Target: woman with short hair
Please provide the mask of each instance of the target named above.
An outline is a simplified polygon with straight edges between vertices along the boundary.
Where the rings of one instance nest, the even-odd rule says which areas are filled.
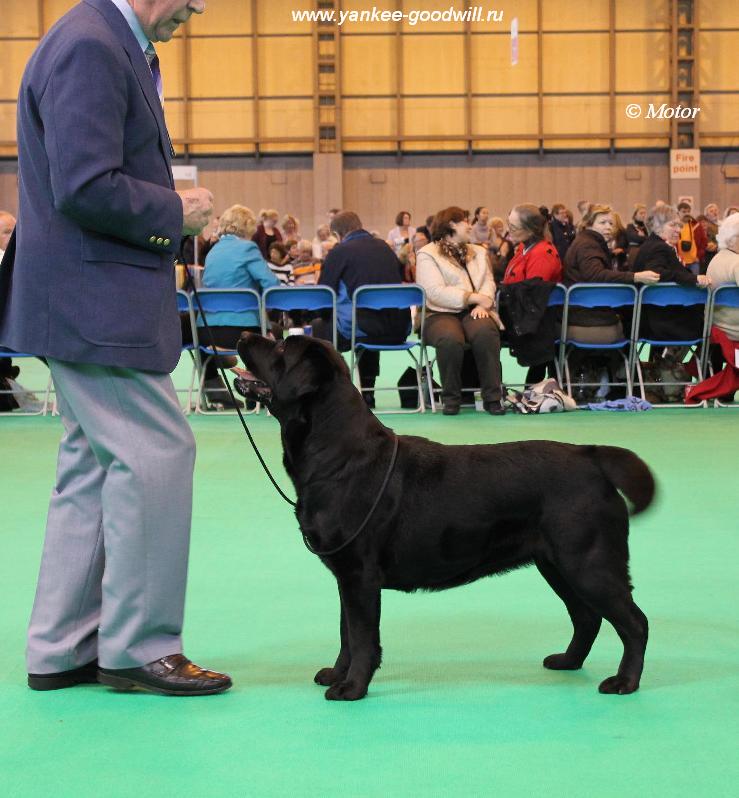
[[[564,283],[569,286],[578,283],[657,283],[661,277],[657,272],[647,269],[638,273],[615,271],[612,267],[612,257],[607,241],[613,234],[614,220],[611,206],[595,203],[589,206],[579,225],[579,232],[566,253]],[[573,307],[569,312],[567,337],[586,343],[601,344],[613,343],[624,338],[624,333],[621,318],[615,310],[595,308],[591,309]]]
[[[493,416],[506,413],[501,401],[500,329],[502,325],[495,309],[495,284],[484,248],[470,243],[470,226],[467,213],[459,207],[453,206],[440,211],[435,216],[431,232],[433,241],[417,252],[416,280],[426,291],[427,307],[424,342],[436,349],[442,385],[442,402],[444,415],[458,415],[462,398],[462,368],[465,344],[469,343],[476,363],[484,409]]]
[[[387,243],[394,251],[397,256],[404,245],[410,241],[417,230],[411,226],[411,214],[407,211],[401,211],[396,215],[395,222],[396,226],[389,231],[387,238]]]

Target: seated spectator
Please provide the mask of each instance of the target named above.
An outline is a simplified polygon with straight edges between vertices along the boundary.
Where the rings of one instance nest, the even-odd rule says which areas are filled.
[[[291,240],[300,240],[300,233],[299,228],[300,222],[294,215],[287,214],[283,217],[282,224],[282,236],[284,241]]]
[[[501,401],[500,329],[502,325],[495,309],[495,284],[484,248],[469,243],[470,227],[466,212],[458,207],[450,207],[436,213],[432,228],[432,242],[420,250],[417,256],[417,281],[426,290],[427,306],[425,342],[436,349],[442,385],[443,414],[454,415],[459,413],[462,396],[462,370],[465,343],[469,343],[477,366],[484,409],[494,415],[502,415],[505,411]]]
[[[221,214],[219,226],[219,239],[206,258],[203,280],[203,288],[239,289],[244,288],[256,289],[260,294],[264,289],[281,284],[270,270],[253,238],[257,225],[253,212],[245,206],[235,205]],[[261,331],[261,321],[257,312],[253,312],[245,323],[234,313],[227,310],[208,314],[208,323],[213,339],[203,330],[200,342],[212,347],[213,341],[218,348],[235,349],[242,331],[246,330],[257,332]],[[220,380],[211,380],[206,373],[206,395],[210,401],[228,405],[230,397]],[[224,365],[235,365],[235,360],[230,363],[228,358],[222,358]],[[203,327],[202,319],[198,319],[198,328]]]
[[[739,213],[735,213],[726,218],[720,226],[717,237],[718,251],[708,266],[707,277],[714,287],[723,284],[739,285]],[[723,307],[717,305],[714,312],[714,325],[724,332],[732,341],[739,341],[739,308]]]
[[[614,222],[611,208],[606,205],[595,204],[590,206],[581,223],[579,232],[566,253],[564,268],[564,283],[569,286],[578,283],[657,283],[661,277],[656,271],[646,270],[637,273],[615,271],[612,267],[611,253],[606,240],[612,235]],[[606,344],[623,339],[624,332],[621,318],[615,310],[604,308],[587,309],[583,308],[572,308],[568,320],[567,336],[585,343]]]
[[[488,223],[490,215],[488,208],[483,206],[476,208],[473,217],[470,238],[471,243],[480,245],[488,250],[491,231]]]
[[[650,234],[640,248],[634,263],[634,279],[639,281],[640,275],[657,273],[661,282],[674,282],[682,285],[710,287],[710,280],[704,275],[696,275],[685,267],[675,251],[685,222],[673,207],[664,205],[652,209],[646,223]],[[693,307],[645,307],[642,318],[643,324],[640,333],[654,338],[666,340],[700,337],[702,333],[703,315]]]
[[[430,233],[425,226],[420,226],[416,231],[411,241],[402,248],[398,256],[403,269],[403,281],[409,283],[414,283],[416,280],[416,256],[419,250],[428,244],[431,240]]]
[[[607,242],[612,255],[612,263],[614,270],[623,271],[627,270],[628,250],[628,240],[625,227],[619,214],[613,210],[613,228],[610,236]]]
[[[277,277],[281,284],[286,285],[291,285],[294,281],[293,273],[289,261],[288,249],[285,245],[278,243],[273,243],[269,249],[269,256],[268,265],[271,272]]]
[[[330,228],[328,224],[322,224],[317,228],[315,237],[312,243],[312,255],[314,259],[321,261],[327,256],[330,251],[338,242],[335,236],[331,234]]]
[[[415,228],[411,226],[411,214],[407,211],[400,211],[397,215],[395,221],[396,226],[389,231],[387,238],[387,243],[392,248],[396,255],[398,255],[402,247],[411,240],[415,232]]]
[[[494,277],[495,283],[502,281],[506,269],[514,250],[514,246],[506,229],[505,223],[503,219],[499,217],[493,217],[490,221],[489,225],[490,229],[490,237],[488,251],[489,258]]]
[[[511,240],[516,247],[515,253],[508,265],[502,282],[504,287],[521,284],[515,291],[526,290],[526,297],[505,291],[501,293],[501,304],[505,292],[507,301],[506,312],[513,315],[514,307],[525,307],[528,313],[538,313],[536,330],[525,337],[515,334],[510,318],[504,316],[508,330],[508,344],[520,365],[530,366],[525,379],[527,386],[539,382],[547,375],[557,376],[553,360],[553,343],[556,337],[555,326],[558,319],[561,324],[561,314],[557,315],[552,308],[550,313],[546,307],[551,287],[545,287],[540,284],[522,285],[537,278],[548,283],[562,282],[563,271],[557,250],[549,238],[551,229],[540,209],[531,203],[514,206],[509,215],[508,224]],[[554,208],[564,209],[561,205]]]
[[[678,204],[677,209],[682,225],[677,246],[677,253],[684,266],[696,275],[699,271],[700,263],[705,254],[706,241],[702,226],[692,217],[691,206],[686,201]]]
[[[630,270],[639,248],[646,239],[648,234],[645,222],[647,217],[647,207],[642,204],[636,204],[633,211],[631,221],[626,228],[626,236],[628,244],[627,255],[627,265]]]
[[[553,242],[559,256],[560,262],[564,260],[565,254],[576,234],[576,230],[570,220],[568,211],[565,205],[559,203],[555,203],[552,208],[549,226]]]
[[[331,222],[331,231],[340,241],[331,251],[322,266],[319,284],[330,286],[337,294],[337,343],[340,351],[347,351],[351,345],[352,321],[352,299],[357,288],[364,285],[401,283],[402,271],[399,261],[388,244],[365,230],[357,213],[344,211],[337,214]],[[357,315],[358,339],[367,343],[395,344],[404,342],[410,332],[411,317],[409,309],[387,309],[383,310],[360,310]],[[365,350],[357,363],[362,388],[371,389],[362,393],[369,407],[375,407],[373,388],[380,369],[380,352]],[[331,324],[322,318],[313,321],[313,335],[326,340],[332,340]]]
[[[277,227],[279,215],[277,211],[273,209],[262,209],[259,214],[260,221],[251,240],[256,243],[264,259],[268,259],[269,246],[273,243],[277,242],[282,243],[282,235]]]
[[[515,251],[505,271],[503,283],[511,283],[537,277],[550,282],[560,282],[562,278],[562,265],[556,249],[550,238],[546,219],[534,204],[522,204],[514,207],[509,214],[508,225],[510,240],[515,247]]]
[[[707,266],[718,250],[717,238],[719,223],[719,206],[715,203],[710,203],[704,207],[704,214],[697,219],[702,225],[706,238],[706,248],[704,257],[701,264],[701,273],[706,273]]]
[[[314,248],[312,243],[305,239],[301,239],[296,246],[296,257],[289,262],[292,270],[295,285],[315,285],[320,277],[321,265],[321,259],[314,257]]]
[[[723,216],[723,220],[727,218],[735,213],[739,212],[739,207],[731,205],[725,209]]]

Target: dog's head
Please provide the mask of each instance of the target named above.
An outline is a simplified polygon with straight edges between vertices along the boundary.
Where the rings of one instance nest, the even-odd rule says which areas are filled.
[[[329,343],[307,336],[291,336],[279,342],[256,334],[244,332],[238,344],[238,353],[248,370],[237,379],[235,384],[239,393],[266,405],[279,420],[303,408],[316,396],[327,391],[329,385],[338,381],[350,385],[349,371],[343,359]]]

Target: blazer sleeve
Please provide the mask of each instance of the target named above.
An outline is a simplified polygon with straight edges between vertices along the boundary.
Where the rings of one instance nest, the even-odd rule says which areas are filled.
[[[267,263],[262,256],[261,252],[256,244],[252,242],[246,242],[245,255],[245,266],[253,280],[258,283],[263,292],[268,288],[277,286],[281,283],[276,276],[270,269]]]
[[[173,189],[133,177],[125,172],[125,135],[130,98],[128,81],[116,53],[104,42],[90,36],[74,42],[59,54],[38,104],[45,140],[44,144],[49,162],[51,191],[55,208],[84,228],[160,253],[164,251],[178,252],[182,235],[183,209],[180,197]],[[170,242],[167,246],[150,241],[152,235]]]
[[[426,293],[428,302],[432,305],[452,311],[461,311],[467,307],[470,292],[456,287],[447,285],[441,272],[434,258],[428,253],[422,251],[417,254],[416,277],[417,283],[423,286]]]
[[[338,295],[340,282],[344,266],[340,251],[335,248],[330,250],[322,265],[318,284],[331,287]]]

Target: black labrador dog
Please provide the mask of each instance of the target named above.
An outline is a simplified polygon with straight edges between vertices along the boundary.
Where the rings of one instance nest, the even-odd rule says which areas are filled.
[[[575,630],[567,650],[544,658],[545,668],[580,669],[594,642],[603,618],[614,626],[625,648],[617,673],[600,683],[600,693],[628,694],[638,690],[648,636],[648,620],[632,599],[628,563],[629,512],[620,490],[638,514],[651,503],[656,487],[647,465],[629,450],[607,446],[579,446],[547,441],[528,441],[490,445],[444,445],[416,436],[397,436],[372,414],[351,381],[345,361],[330,345],[309,337],[292,337],[280,342],[244,332],[237,349],[248,370],[237,381],[240,392],[267,405],[280,424],[286,469],[297,492],[296,513],[305,541],[337,579],[341,605],[340,650],[334,665],[319,670],[314,681],[327,687],[326,699],[355,700],[364,697],[381,659],[379,625],[382,590],[442,590],[533,563],[566,607]]]

